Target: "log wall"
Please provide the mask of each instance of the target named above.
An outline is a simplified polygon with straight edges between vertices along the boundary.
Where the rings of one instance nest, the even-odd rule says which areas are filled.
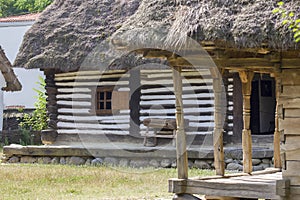
[[[97,86],[113,86],[115,91],[129,94],[130,90],[129,79],[131,73],[121,70],[102,73],[93,71],[66,73],[55,74],[55,82],[57,89],[58,121],[57,125],[58,129],[58,141],[62,142],[73,141],[69,138],[77,138],[77,134],[91,136],[109,134],[117,136],[127,136],[131,135],[136,137],[136,134],[129,133],[130,125],[130,119],[129,100],[122,99],[122,101],[128,101],[128,108],[124,109],[118,110],[110,116],[97,116],[93,110],[94,92]],[[189,119],[189,125],[187,128],[187,134],[192,136],[199,135],[211,134],[214,126],[214,97],[212,85],[212,80],[208,70],[197,71],[188,69],[182,71],[183,79],[183,99],[185,119]],[[140,93],[140,135],[145,134],[146,128],[141,122],[146,118],[175,118],[175,98],[173,84],[172,74],[171,70],[146,70],[142,69],[140,73],[140,80],[141,84]],[[233,119],[232,114],[233,105],[232,100],[233,80],[229,77],[226,81],[228,104],[228,113],[225,125],[226,130],[232,135],[232,123]],[[119,93],[118,98],[122,98]]]
[[[281,81],[281,87],[278,112],[279,118],[279,129],[281,132],[281,140],[282,144],[281,147],[283,170],[283,177],[290,180],[290,193],[291,199],[300,199],[300,175],[299,171],[300,167],[300,122],[300,78],[300,70],[298,66],[298,69],[283,69],[280,79]]]
[[[129,76],[124,71],[120,70],[120,71],[101,73],[96,71],[92,71],[68,73],[56,74],[55,79],[58,92],[57,96],[58,114],[58,142],[69,142],[73,140],[78,141],[78,139],[83,139],[82,136],[91,136],[89,142],[96,142],[95,135],[103,135],[107,134],[120,135],[129,135],[129,105],[125,110],[125,107],[119,110],[112,115],[100,116],[95,114],[95,108],[94,104],[95,98],[95,92],[98,86],[114,87],[114,92],[129,92],[129,82],[128,80]]]

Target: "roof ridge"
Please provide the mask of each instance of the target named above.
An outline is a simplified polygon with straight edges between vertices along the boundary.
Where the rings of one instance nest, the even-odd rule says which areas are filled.
[[[2,18],[0,18],[0,23],[9,22],[18,22],[31,21],[35,21],[40,15],[40,13],[30,13],[28,14],[19,15],[15,16],[11,16]]]

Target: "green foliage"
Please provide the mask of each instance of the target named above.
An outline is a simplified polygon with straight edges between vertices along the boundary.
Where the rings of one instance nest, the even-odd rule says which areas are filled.
[[[31,115],[29,114],[25,114],[23,119],[21,123],[20,124],[21,129],[26,130],[30,130],[39,131],[44,129],[47,128],[47,124],[48,118],[46,112],[46,95],[44,91],[45,83],[44,79],[41,77],[39,77],[39,82],[36,84],[39,84],[39,88],[38,89],[34,89],[37,93],[37,97],[36,95],[37,100],[35,104],[34,103],[35,109],[35,110]]]
[[[34,13],[43,11],[45,8],[53,2],[53,0],[0,0],[0,17],[4,17],[13,15],[17,15],[25,13]]]
[[[32,135],[30,130],[22,129],[21,128],[21,133],[19,141],[20,144],[24,146],[30,145],[34,145],[33,139],[34,135]]]
[[[300,19],[299,19],[295,17],[295,13],[292,11],[287,11],[284,7],[284,2],[280,1],[282,2],[278,2],[278,7],[273,10],[273,13],[276,14],[280,14],[282,19],[282,23],[283,25],[287,25],[291,31],[292,31],[294,35],[294,39],[296,43],[299,42],[300,42]]]

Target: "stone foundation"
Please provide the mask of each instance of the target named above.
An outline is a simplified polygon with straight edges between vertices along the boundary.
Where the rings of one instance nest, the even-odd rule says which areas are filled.
[[[140,168],[150,167],[157,168],[176,168],[175,149],[165,150],[159,153],[152,152],[138,156],[134,154],[130,154],[129,151],[124,153],[124,149],[120,150],[116,149],[97,149],[97,156],[90,155],[89,153],[80,148],[41,146],[24,147],[20,146],[9,146],[4,148],[4,156],[1,162],[8,163],[29,163],[46,164],[79,165],[93,165],[91,166],[104,165],[125,167]],[[207,169],[214,169],[213,157],[211,153],[212,149],[195,150],[189,149],[189,161],[188,163],[190,168]],[[253,171],[263,170],[273,166],[272,159],[272,150],[268,149],[257,149],[253,151]],[[234,148],[225,148],[225,159],[226,169],[232,171],[243,171],[242,158],[242,150]],[[139,148],[140,152],[146,148]],[[149,147],[145,149],[149,151]]]

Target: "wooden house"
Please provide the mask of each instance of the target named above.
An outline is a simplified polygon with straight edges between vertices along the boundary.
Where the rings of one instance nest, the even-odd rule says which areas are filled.
[[[3,100],[3,91],[16,91],[20,91],[22,87],[19,81],[13,71],[11,64],[7,58],[4,52],[0,46],[0,68],[1,72],[0,79],[1,89],[2,91],[0,91],[0,112],[1,116],[0,121],[0,129],[2,132],[3,120],[3,111],[4,107]]]
[[[99,46],[113,34],[117,29],[121,27],[122,23],[138,9],[140,1],[128,1],[123,4],[118,1],[111,1],[109,9],[104,1],[98,1],[92,4],[88,1],[79,3],[56,1],[43,13],[25,36],[19,53],[14,64],[15,67],[38,68],[44,72],[46,79],[46,91],[48,95],[49,129],[44,131],[49,138],[53,134],[52,143],[63,145],[75,144],[86,138],[87,143],[95,143],[96,138],[102,140],[104,135],[114,141],[129,141],[135,143],[143,143],[144,137],[147,132],[147,127],[142,123],[144,119],[150,118],[159,119],[175,119],[175,96],[172,90],[173,86],[171,68],[167,67],[165,59],[145,59],[138,55],[131,55],[130,59],[118,59],[108,67],[98,61],[93,61],[95,53],[101,54],[104,50],[98,53]],[[192,142],[201,144],[205,135],[211,135],[214,124],[213,113],[214,109],[212,81],[209,71],[205,70],[188,69],[183,73],[186,77],[185,84],[186,91],[184,97],[186,118],[189,122],[188,134]],[[228,106],[228,118],[226,132],[231,136],[233,132],[232,107]],[[175,135],[162,135],[158,142],[168,143]],[[233,86],[233,77],[228,77],[227,87]],[[229,98],[228,104],[232,103],[232,92],[228,92]],[[101,72],[104,67],[108,68]]]
[[[281,21],[280,16],[275,15],[271,12],[277,5],[277,1],[179,1],[152,0],[143,2],[136,13],[113,35],[112,42],[118,49],[135,49],[145,57],[159,57],[164,56],[172,65],[174,73],[174,84],[177,101],[176,113],[177,125],[177,152],[178,178],[169,180],[169,191],[176,194],[174,199],[198,199],[187,194],[205,194],[209,196],[219,196],[212,199],[234,198],[275,199],[299,199],[299,167],[300,163],[299,152],[300,146],[298,141],[300,137],[298,126],[299,118],[299,84],[300,54],[299,45],[294,43],[292,33]],[[205,178],[197,177],[189,178],[187,172],[187,160],[186,137],[183,120],[180,72],[187,66],[191,65],[191,59],[201,61],[201,55],[193,55],[194,49],[184,46],[189,37],[198,42],[210,55],[216,64],[218,70],[212,69],[215,110],[215,124],[213,136],[215,166],[217,176]],[[242,136],[243,158],[243,174],[225,175],[224,168],[223,134],[221,120],[221,83],[224,75],[228,73],[241,80],[241,89],[242,101],[236,101],[233,105],[233,111],[240,102],[243,106],[243,111],[241,116],[243,120]],[[273,77],[274,84],[267,79],[260,83],[259,89],[263,97],[273,96],[271,89],[275,88],[276,103],[274,115],[274,165],[275,169],[256,173],[252,172],[252,146],[251,133],[256,129],[251,118],[257,105],[251,103],[251,98],[258,93],[250,90],[257,89],[254,79],[257,73],[261,78],[266,76]],[[298,1],[285,1],[286,9],[300,13],[300,5]],[[180,56],[175,52],[183,46],[189,54],[185,56]],[[233,116],[234,124],[239,122],[239,116]],[[166,51],[170,46],[176,49],[172,51]],[[156,34],[158,29],[165,34]],[[264,118],[268,116],[259,115]]]
[[[299,192],[299,178],[296,169],[299,164],[297,139],[298,101],[299,47],[294,43],[291,33],[282,25],[278,16],[272,14],[272,10],[276,5],[275,1],[266,2],[261,0],[247,1],[170,1],[166,0],[92,1],[57,0],[42,14],[38,20],[26,34],[14,66],[41,69],[46,77],[47,106],[49,117],[49,129],[44,131],[44,143],[53,145],[38,147],[4,147],[4,155],[58,156],[95,155],[150,157],[157,156],[175,156],[175,146],[166,148],[163,153],[155,152],[156,148],[130,148],[137,144],[142,144],[143,134],[147,134],[147,119],[156,120],[161,128],[168,126],[168,131],[175,129],[177,134],[171,134],[171,139],[176,136],[178,179],[170,180],[169,191],[184,199],[189,194],[201,194],[242,198],[289,199],[297,199]],[[276,168],[265,172],[252,173],[252,139],[251,130],[257,133],[272,132],[274,136],[274,164]],[[203,142],[203,135],[212,136],[210,145],[214,147],[214,165],[218,176],[204,179],[198,178],[189,179],[187,173],[188,157],[198,158],[202,155],[199,149]],[[223,139],[228,143],[242,143],[244,173],[232,176],[224,175],[224,158]],[[102,151],[93,148],[88,151],[76,148],[83,143],[87,147],[101,146],[105,148],[107,142],[126,142],[125,152],[113,152],[110,147]],[[188,54],[184,56],[176,52],[187,40],[188,36],[202,46],[199,56],[194,49],[184,49]],[[94,62],[94,58],[109,56],[123,50],[128,53],[123,55],[114,63],[102,66],[103,62]],[[287,1],[286,8],[299,8],[299,2]],[[194,67],[193,62],[203,61],[205,57],[205,68]],[[191,151],[186,148],[191,143],[197,145],[198,151]],[[158,141],[160,146],[170,142],[170,138],[163,138]],[[174,125],[171,119],[176,119],[176,128],[169,128]],[[102,42],[107,40],[111,42],[104,46]],[[137,154],[143,150],[148,154]],[[281,140],[282,150],[278,147]]]

